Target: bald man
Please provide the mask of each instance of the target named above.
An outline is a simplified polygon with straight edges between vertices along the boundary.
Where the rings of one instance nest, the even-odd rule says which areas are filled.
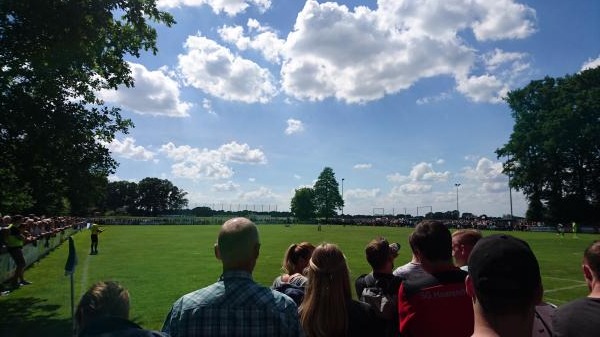
[[[168,333],[171,337],[220,336],[303,336],[297,313],[297,308],[293,300],[282,294],[254,282],[252,275],[260,249],[260,242],[258,230],[255,224],[248,219],[239,217],[228,220],[222,225],[214,250],[216,258],[222,262],[223,273],[216,283],[183,296],[175,302],[164,323],[162,331]]]

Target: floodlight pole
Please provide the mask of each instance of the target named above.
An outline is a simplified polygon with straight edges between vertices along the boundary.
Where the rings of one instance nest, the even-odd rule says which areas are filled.
[[[509,171],[508,174],[508,180],[509,192],[510,210],[510,218],[512,221],[513,217],[513,208],[512,195],[511,176],[511,171]],[[510,154],[507,159],[510,161]]]
[[[345,178],[342,178],[341,181],[341,189],[342,205],[342,210],[341,208],[342,214],[342,218],[344,218],[344,182]]]
[[[456,201],[457,219],[461,218],[460,217],[459,206],[459,200],[458,187],[462,185],[459,183],[455,183],[454,185],[456,188]]]

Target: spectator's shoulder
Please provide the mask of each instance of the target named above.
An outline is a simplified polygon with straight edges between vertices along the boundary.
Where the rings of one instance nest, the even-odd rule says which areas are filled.
[[[283,310],[290,310],[297,311],[297,307],[296,303],[290,296],[286,295],[279,291],[268,288],[264,288],[269,292],[268,294],[273,297],[272,298],[276,307]]]

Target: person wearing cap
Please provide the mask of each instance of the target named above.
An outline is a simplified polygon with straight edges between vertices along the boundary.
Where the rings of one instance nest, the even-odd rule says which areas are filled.
[[[374,287],[381,290],[383,296],[387,296],[391,300],[390,307],[394,310],[390,310],[391,317],[386,317],[387,313],[383,313],[381,317],[385,322],[386,336],[397,336],[398,326],[397,296],[400,285],[403,279],[393,275],[394,265],[394,260],[398,255],[400,244],[396,243],[391,244],[382,236],[371,241],[365,248],[365,253],[367,261],[372,268],[372,273],[360,275],[355,282],[355,286],[357,297],[362,300],[361,296],[365,288],[370,288]]]
[[[460,229],[452,233],[452,254],[454,258],[455,265],[465,271],[468,271],[468,259],[471,252],[476,243],[483,237],[480,231],[475,229]]]
[[[600,332],[600,301],[600,240],[596,240],[584,250],[582,271],[586,282],[590,292],[587,297],[581,298],[565,304],[559,307],[553,318],[554,332],[556,337],[571,336],[585,337],[592,336],[598,336]]]
[[[473,311],[470,299],[465,290],[465,280],[467,273],[454,265],[452,258],[452,243],[450,231],[441,221],[426,220],[419,223],[412,234],[411,245],[423,268],[429,274],[422,277],[403,281],[398,293],[399,325],[400,334],[404,337],[417,336],[429,336],[462,337],[470,336],[473,330]]]
[[[24,274],[26,263],[22,249],[26,241],[26,238],[23,234],[21,228],[22,220],[22,216],[18,215],[12,216],[12,223],[7,227],[8,235],[6,242],[7,249],[13,260],[16,266],[14,275],[11,280],[11,284],[13,288],[18,288],[22,285],[28,285],[32,283],[24,279]]]
[[[538,261],[527,243],[522,240],[509,235],[499,234],[482,238],[475,246],[468,260],[469,274],[465,282],[468,295],[471,297],[475,318],[473,336],[494,336],[527,337],[532,336],[534,323],[535,307],[542,301],[543,289]]]
[[[393,293],[396,293],[403,279],[393,275],[394,265],[394,260],[398,255],[400,247],[399,243],[394,243],[390,244],[385,238],[380,237],[371,241],[365,248],[365,253],[367,261],[372,268],[372,272],[368,274],[364,274],[358,277],[355,282],[356,295],[360,297],[364,288],[370,286],[369,284],[380,283],[389,283],[391,287],[395,288]]]

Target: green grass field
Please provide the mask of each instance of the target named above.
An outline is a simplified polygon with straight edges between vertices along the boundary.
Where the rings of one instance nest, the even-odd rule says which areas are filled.
[[[131,318],[146,328],[159,329],[173,302],[182,295],[215,282],[221,271],[220,263],[214,256],[213,246],[218,232],[218,226],[107,226],[100,236],[99,255],[89,255],[89,233],[85,231],[74,236],[78,255],[78,264],[74,277],[76,303],[90,285],[99,280],[117,280],[130,290],[131,297]],[[69,245],[63,244],[26,271],[26,278],[34,283],[0,298],[0,336],[69,336],[71,324],[70,315],[70,278],[63,275]],[[284,252],[291,243],[305,241],[314,243],[329,242],[337,243],[347,257],[353,280],[360,274],[370,272],[364,256],[364,247],[374,237],[382,235],[392,242],[398,242],[402,245],[396,266],[409,262],[411,254],[407,241],[411,229],[405,228],[323,226],[323,231],[318,232],[315,226],[260,225],[261,253],[254,274],[255,281],[268,286],[279,273]],[[579,234],[576,240],[568,233],[563,239],[553,233],[511,232],[528,241],[540,262],[545,290],[545,299],[558,305],[588,294],[581,271],[581,259],[584,248],[595,239],[600,239],[598,235]]]

